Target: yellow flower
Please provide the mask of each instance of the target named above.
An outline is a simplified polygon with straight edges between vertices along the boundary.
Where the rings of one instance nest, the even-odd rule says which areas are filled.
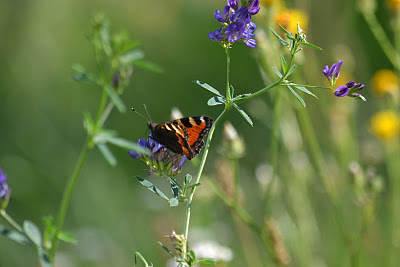
[[[400,128],[400,119],[398,115],[394,112],[389,110],[385,110],[377,113],[371,118],[370,124],[372,133],[377,137],[384,140],[388,140],[393,138],[397,136],[399,134]]]
[[[373,75],[372,80],[372,85],[374,89],[374,90],[378,96],[382,96],[388,93],[395,92],[393,91],[399,90],[399,80],[397,76],[392,70],[387,69],[383,69],[378,71]]]
[[[398,13],[400,10],[400,0],[387,0],[387,5],[389,9],[393,12]]]
[[[305,31],[307,30],[308,22],[308,16],[303,12],[299,10],[291,9],[286,9],[275,15],[274,19],[277,26],[279,27],[279,24],[283,27],[289,32],[293,33],[297,32],[297,23],[299,23],[301,28]]]

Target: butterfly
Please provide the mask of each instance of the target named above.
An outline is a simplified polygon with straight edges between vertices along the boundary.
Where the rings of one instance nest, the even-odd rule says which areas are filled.
[[[210,130],[214,121],[212,118],[205,116],[196,116],[192,117],[189,117],[173,120],[158,124],[147,121],[147,125],[152,134],[152,138],[157,142],[163,145],[172,152],[184,155],[190,160],[199,154],[200,150],[205,144],[203,140],[204,138]]]

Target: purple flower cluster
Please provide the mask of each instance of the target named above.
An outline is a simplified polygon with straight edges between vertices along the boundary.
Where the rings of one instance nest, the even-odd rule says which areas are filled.
[[[6,184],[7,179],[7,175],[3,173],[2,169],[0,167],[0,209],[6,209],[11,192],[11,191],[9,188],[7,182]]]
[[[225,47],[229,47],[230,43],[233,43],[237,41],[242,41],[247,46],[253,48],[256,46],[256,40],[251,38],[255,36],[254,32],[256,29],[256,24],[251,21],[251,16],[257,14],[260,9],[259,4],[260,4],[259,0],[227,0],[227,4],[222,11],[218,10],[214,12],[215,19],[222,24],[222,27],[218,30],[209,33],[208,38],[225,46]]]
[[[342,85],[336,88],[334,94],[338,97],[342,97],[346,96],[355,97],[362,99],[363,101],[367,101],[366,100],[361,94],[357,93],[364,88],[365,88],[365,85],[361,83],[357,83],[353,81],[349,81],[346,85]],[[326,65],[323,70],[324,75],[326,76],[332,88],[335,85],[340,73],[340,69],[344,61],[340,59],[338,63],[334,63],[329,69],[328,65]]]
[[[364,88],[365,88],[365,85],[361,83],[357,83],[353,81],[349,81],[346,85],[344,85],[337,87],[334,94],[338,97],[342,97],[347,96],[363,98],[358,92]]]
[[[187,159],[186,155],[183,155],[180,159],[180,155],[172,155],[170,151],[163,145],[158,143],[153,139],[150,133],[148,140],[144,138],[139,139],[137,143],[140,147],[147,149],[152,154],[149,156],[145,155],[132,150],[128,151],[130,156],[135,159],[142,159],[150,167],[149,174],[151,176],[161,177],[162,176],[174,176],[180,173],[183,166]]]

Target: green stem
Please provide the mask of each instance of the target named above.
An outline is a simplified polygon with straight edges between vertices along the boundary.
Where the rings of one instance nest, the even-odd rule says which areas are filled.
[[[206,142],[204,151],[203,155],[197,174],[196,179],[194,183],[195,184],[199,183],[201,176],[207,157],[211,140],[214,132],[215,128],[228,111],[229,110],[225,108],[224,110],[219,116],[216,120],[211,128]],[[191,210],[191,206],[194,194],[197,187],[193,187],[189,195],[187,202],[186,208],[186,212],[184,228],[184,236],[187,241],[190,220]]]
[[[226,73],[227,71],[227,78],[226,76],[227,81],[226,88],[226,98],[230,100],[231,98],[231,94],[229,93],[230,91],[230,83],[229,79],[230,73],[230,60],[229,47],[226,47],[225,50],[226,55],[227,59],[227,68]]]
[[[6,211],[7,210],[1,209],[0,211],[0,215],[2,215],[15,229],[22,233],[24,232],[21,226],[10,216],[8,214]]]
[[[293,86],[297,86],[309,88],[314,88],[325,89],[329,90],[334,91],[334,89],[330,87],[320,86],[306,85],[302,85],[293,83],[289,83],[286,85]]]
[[[391,43],[391,42],[388,37],[379,23],[377,18],[373,10],[365,8],[360,8],[362,14],[364,18],[365,19],[378,43],[389,60],[397,70],[400,70],[400,56],[398,52],[396,50]]]
[[[276,178],[275,179],[277,168],[278,151],[279,143],[278,139],[279,133],[279,126],[281,115],[281,107],[282,99],[281,92],[278,90],[275,95],[275,103],[273,115],[272,129],[271,133],[270,142],[270,162],[272,169],[272,174],[270,183],[268,185],[267,191],[265,195],[265,201],[264,213],[267,214],[270,212],[270,202],[272,195],[272,191]]]
[[[236,206],[237,205],[239,204],[239,187],[240,189],[239,180],[239,168],[238,159],[236,158],[232,158],[231,161],[233,171],[234,181],[234,193],[233,198]]]
[[[69,180],[65,190],[63,196],[58,215],[56,227],[50,253],[50,258],[53,263],[58,244],[59,236],[63,226],[66,214],[69,204],[73,189],[78,178],[81,172],[83,166],[86,160],[89,150],[90,150],[89,143],[90,138],[87,138],[77,162],[76,166],[72,175]]]

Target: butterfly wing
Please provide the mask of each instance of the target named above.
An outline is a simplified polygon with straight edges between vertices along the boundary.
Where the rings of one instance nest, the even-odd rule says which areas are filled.
[[[148,123],[148,126],[152,132],[152,135],[155,141],[166,146],[170,151],[180,154],[185,154],[190,160],[197,155],[204,144],[203,140],[205,136],[209,131],[213,123],[213,118],[202,116],[197,116],[195,117],[190,117],[174,120],[159,124]]]

